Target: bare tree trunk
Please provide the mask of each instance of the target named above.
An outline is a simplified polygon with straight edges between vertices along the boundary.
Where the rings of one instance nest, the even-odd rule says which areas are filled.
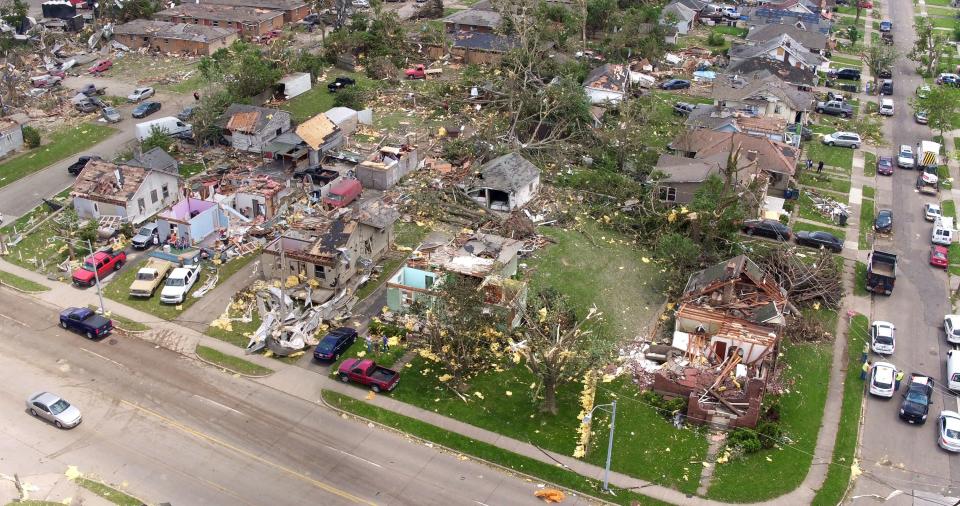
[[[544,400],[541,408],[541,412],[546,412],[552,415],[558,415],[557,401],[556,398],[557,382],[553,379],[543,381],[544,395]]]

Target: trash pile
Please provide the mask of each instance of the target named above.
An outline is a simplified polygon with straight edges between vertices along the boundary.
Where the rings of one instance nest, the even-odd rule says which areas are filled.
[[[849,206],[837,201],[832,198],[823,196],[814,190],[806,190],[804,195],[812,201],[815,209],[824,216],[829,217],[838,224],[851,214]]]

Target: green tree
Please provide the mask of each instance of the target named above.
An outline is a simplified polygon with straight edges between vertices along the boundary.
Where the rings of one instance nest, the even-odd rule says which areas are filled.
[[[142,151],[145,152],[158,147],[169,153],[170,150],[173,144],[173,140],[167,133],[167,132],[157,126],[153,126],[150,131],[150,135],[142,141],[141,146]]]
[[[593,307],[584,318],[578,318],[570,305],[568,298],[553,290],[542,291],[529,299],[525,306],[519,308],[523,324],[516,332],[517,342],[511,344],[511,349],[522,358],[525,366],[537,377],[544,397],[540,410],[554,415],[558,413],[556,394],[558,387],[568,383],[578,381],[586,371],[600,368],[614,355],[615,341],[604,339],[598,334],[600,313]]]
[[[342,89],[336,92],[334,99],[334,105],[338,107],[346,107],[357,110],[362,110],[366,108],[367,93],[362,86],[354,85]]]
[[[616,13],[616,0],[588,0],[586,4],[586,28],[589,35],[592,35],[600,31],[606,30],[610,21],[612,15]]]
[[[918,62],[923,70],[924,75],[929,76],[933,75],[939,67],[939,63],[943,53],[950,48],[946,47],[946,36],[940,31],[935,28],[927,17],[920,17],[915,24],[916,37],[913,49],[908,56],[912,59]]]
[[[22,128],[22,134],[24,143],[27,147],[31,149],[39,147],[41,143],[41,136],[38,130],[33,127],[25,124]]]
[[[885,44],[872,44],[864,54],[862,55],[874,78],[874,84],[878,85],[879,79],[878,77],[881,71],[890,69],[895,61],[900,55],[894,46]]]
[[[28,14],[28,4],[22,0],[7,0],[0,5],[0,19],[11,27],[18,28],[22,26],[26,19]],[[0,33],[0,54],[5,56],[16,43],[14,37],[15,31],[4,31]]]
[[[260,47],[241,41],[236,41],[229,47],[219,49],[209,57],[205,57],[200,61],[199,69],[204,78],[209,81],[222,83],[229,94],[235,97],[251,97],[262,92],[274,84],[281,76],[283,72],[276,62],[267,58]]]
[[[914,108],[927,112],[928,122],[929,127],[939,131],[942,139],[945,131],[954,129],[957,118],[960,114],[960,88],[945,86],[936,86],[923,98],[915,98]]]
[[[120,23],[131,21],[137,19],[148,19],[154,14],[164,8],[161,0],[127,0],[121,3],[115,2],[99,2],[103,8],[103,12],[106,16]]]

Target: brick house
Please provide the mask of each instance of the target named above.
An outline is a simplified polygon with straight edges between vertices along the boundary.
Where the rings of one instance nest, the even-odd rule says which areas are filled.
[[[248,39],[264,35],[272,30],[282,29],[284,22],[282,12],[274,10],[244,6],[222,5],[206,3],[202,4],[186,3],[155,13],[153,18],[174,23],[179,23],[237,30],[241,37]]]
[[[252,8],[279,11],[283,14],[283,23],[293,23],[301,20],[310,12],[310,8],[307,3],[301,0],[204,0],[204,4],[210,4],[230,6],[250,7]]]
[[[201,55],[209,55],[221,48],[228,46],[238,39],[238,33],[237,29],[153,20],[138,19],[114,27],[114,35],[116,40],[134,50],[141,47],[146,47],[170,53]]]

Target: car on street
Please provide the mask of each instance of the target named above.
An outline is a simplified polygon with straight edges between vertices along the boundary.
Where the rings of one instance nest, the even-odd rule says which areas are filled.
[[[881,156],[878,158],[876,170],[879,175],[893,175],[894,171],[894,165],[893,158],[888,156]]]
[[[891,233],[893,225],[893,211],[889,209],[882,209],[879,210],[875,219],[873,228],[876,232],[883,233]]]
[[[911,146],[907,145],[900,145],[899,150],[897,156],[897,166],[903,168],[914,168],[914,154]]]
[[[931,87],[928,85],[920,85],[916,90],[916,94],[919,98],[923,99],[926,98],[931,91]]]
[[[339,76],[333,81],[327,84],[328,92],[334,93],[346,87],[355,85],[355,80],[349,77],[345,76]]]
[[[77,161],[70,165],[67,169],[68,173],[74,175],[79,175],[89,161],[94,160],[102,160],[101,156],[93,155],[81,155]]]
[[[938,442],[939,446],[945,450],[952,452],[960,452],[960,413],[947,410],[943,410],[938,417],[938,429],[939,433]]]
[[[951,73],[941,73],[935,80],[936,84],[941,85],[960,86],[960,78],[957,74]]]
[[[916,110],[914,116],[914,120],[915,118],[916,123],[925,125],[928,124],[928,113],[923,110]]]
[[[930,251],[929,262],[931,266],[947,269],[949,266],[949,251],[946,246],[936,245],[932,245]]]
[[[942,214],[940,206],[937,204],[929,203],[924,204],[924,217],[926,221],[933,222]]]
[[[830,233],[821,231],[798,231],[795,235],[795,240],[798,245],[810,246],[815,248],[819,248],[823,247],[836,253],[842,252],[843,248],[843,241],[837,237]]]
[[[869,393],[874,396],[886,398],[892,398],[895,392],[895,383],[896,367],[892,364],[885,362],[877,362],[870,368],[869,387]]]
[[[825,135],[822,139],[822,143],[830,146],[849,147],[856,149],[862,144],[862,140],[859,134],[852,132],[840,131]]]
[[[72,276],[73,283],[79,286],[91,286],[97,283],[97,279],[101,280],[112,272],[121,268],[126,259],[126,255],[123,251],[117,252],[109,250],[98,251],[86,258],[80,268],[73,271]]]
[[[193,116],[195,112],[197,107],[194,105],[188,105],[181,110],[176,117],[182,121],[187,121]]]
[[[134,109],[132,113],[132,118],[144,118],[149,115],[160,110],[162,105],[158,102],[152,101],[143,102]]]
[[[660,89],[667,90],[677,90],[686,89],[690,88],[691,83],[687,80],[677,79],[671,79],[660,84]]]
[[[116,123],[121,121],[122,119],[120,112],[116,108],[108,106],[101,109],[101,115],[107,122],[112,123]]]
[[[338,360],[341,354],[345,352],[355,342],[358,335],[356,329],[349,327],[339,327],[331,331],[319,342],[314,351],[314,358],[317,360]]]
[[[912,373],[899,411],[899,417],[903,420],[909,423],[921,425],[925,423],[928,415],[929,407],[932,402],[932,397],[934,386],[934,380],[928,376],[917,373]]]
[[[801,140],[806,141],[812,140],[813,136],[813,132],[810,128],[801,125],[800,130]],[[786,126],[785,131],[792,134],[797,134],[798,123],[794,123]]]
[[[89,339],[106,336],[114,329],[112,321],[98,314],[92,309],[84,307],[69,307],[59,313],[59,324],[63,329],[76,331],[84,335]]]
[[[944,315],[944,329],[947,341],[954,344],[960,344],[960,315],[954,314]]]
[[[160,295],[160,302],[168,304],[181,304],[186,300],[186,296],[197,280],[199,276],[199,266],[193,264],[192,266],[180,267],[173,270],[168,276]]]
[[[895,338],[896,328],[892,323],[885,321],[874,321],[869,329],[870,337],[870,345],[872,350],[876,353],[882,355],[892,355],[895,350]]]
[[[150,87],[145,87],[143,88],[137,88],[126,98],[130,102],[139,102],[153,96],[155,92],[154,88]]]
[[[26,401],[26,406],[29,412],[32,416],[44,419],[52,423],[58,428],[63,429],[75,427],[81,423],[82,419],[80,410],[59,396],[48,392],[39,392],[31,395]]]
[[[99,61],[89,68],[88,72],[92,74],[96,74],[107,71],[111,68],[113,64],[112,60],[107,59]]]
[[[748,220],[744,222],[741,227],[742,231],[748,235],[757,235],[783,241],[788,241],[791,237],[791,232],[787,226],[777,220],[763,219],[765,220]]]
[[[879,29],[880,32],[890,32],[892,29],[892,25],[893,27],[892,21],[888,20],[884,20],[880,22]]]

